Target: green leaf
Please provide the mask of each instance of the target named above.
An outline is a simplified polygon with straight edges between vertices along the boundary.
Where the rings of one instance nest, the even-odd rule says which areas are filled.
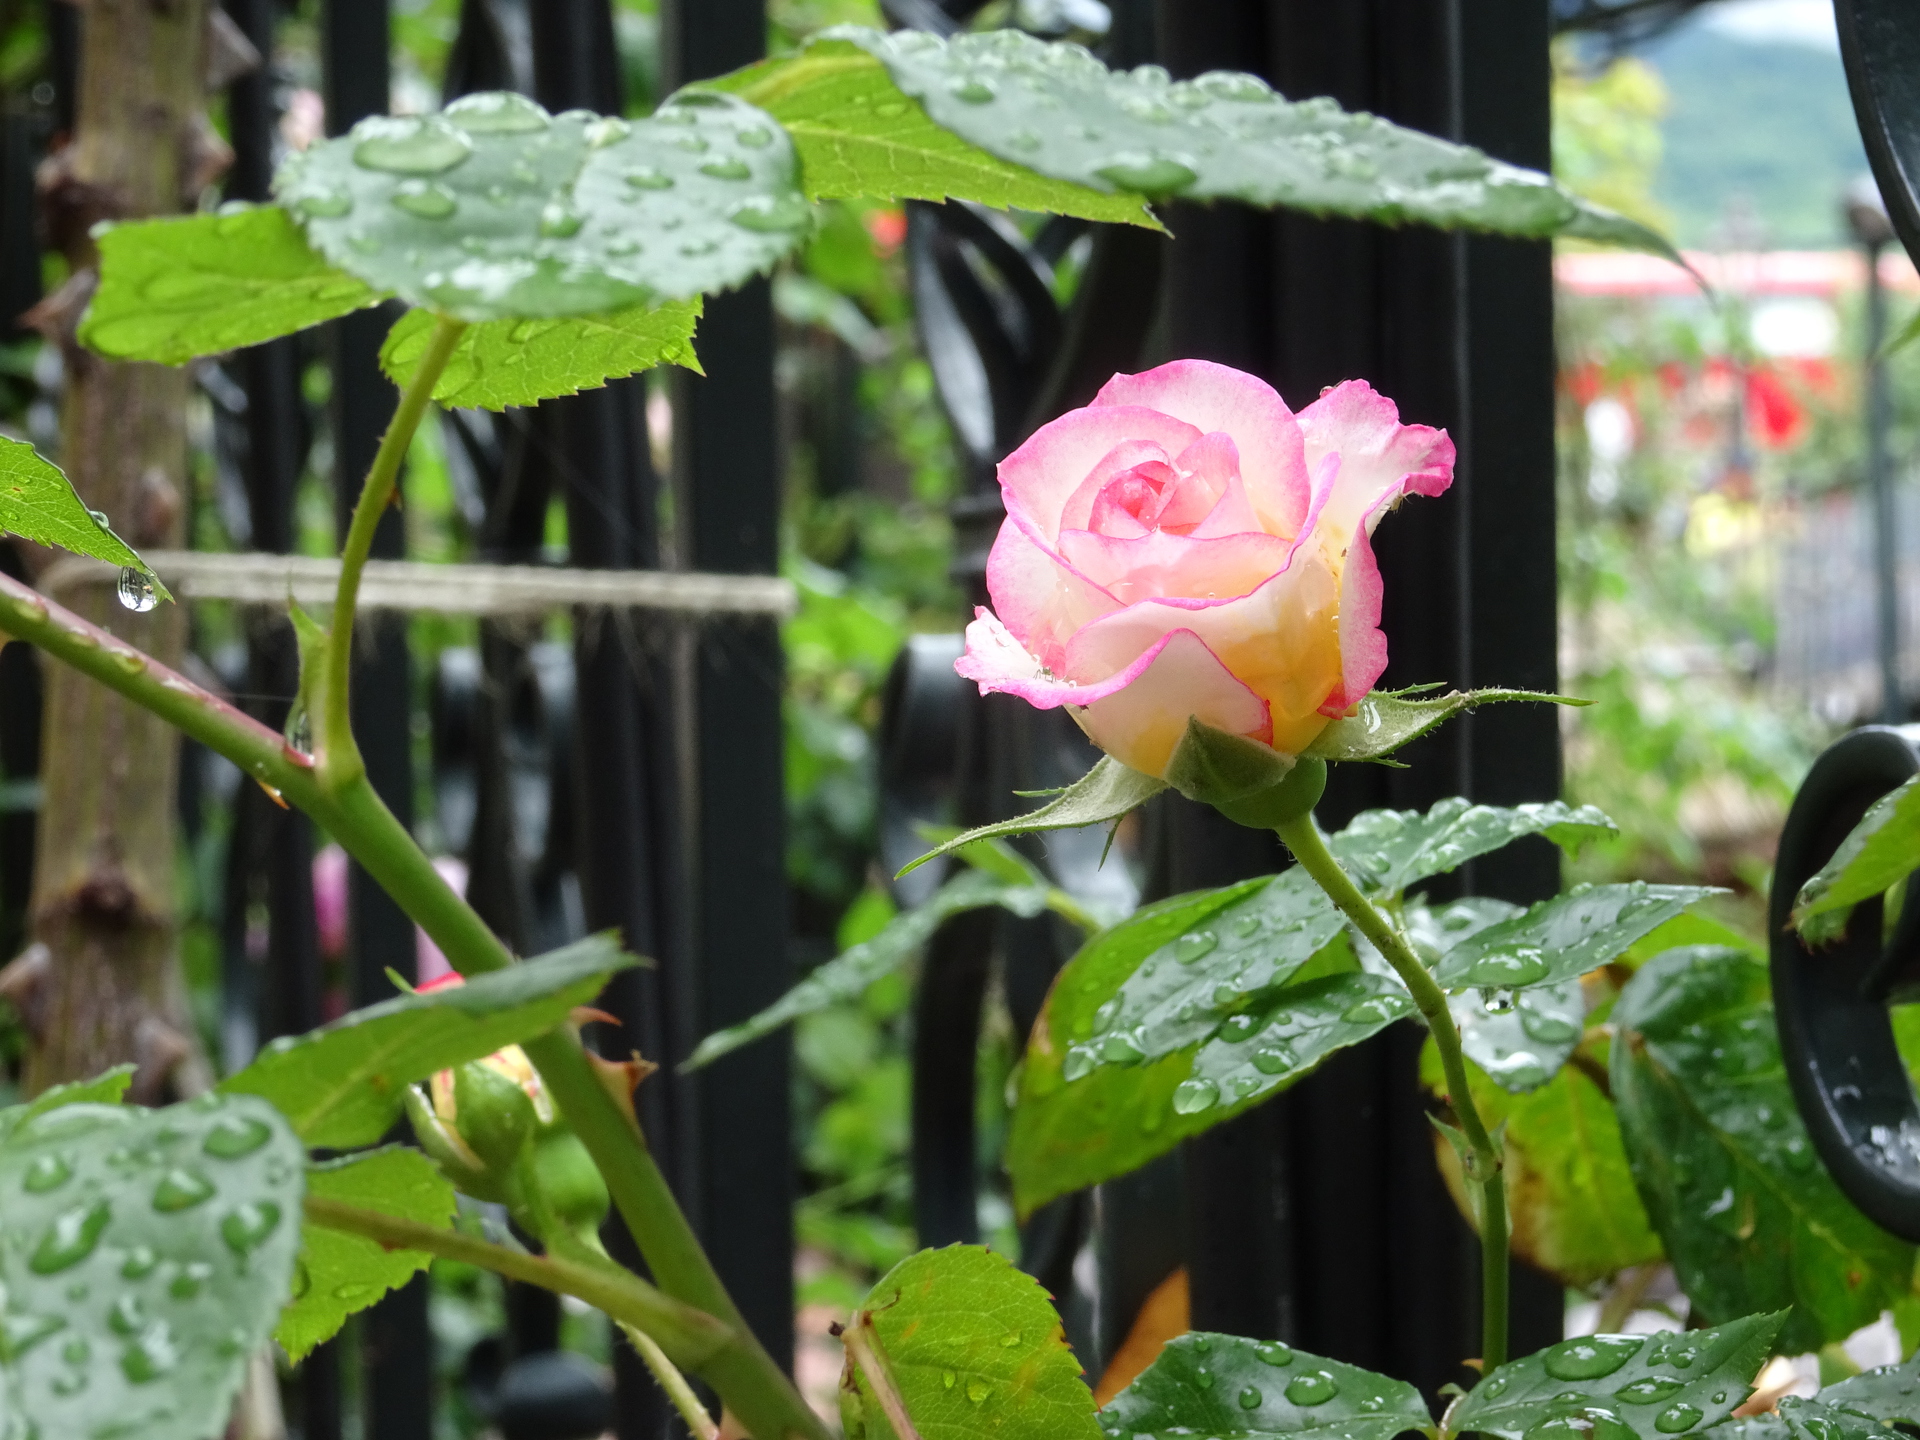
[[[1449,996],[1449,1006],[1461,1034],[1464,1053],[1501,1088],[1515,1094],[1529,1093],[1548,1083],[1571,1057],[1581,1038],[1586,1007],[1579,980],[1575,979],[1525,990],[1489,1008],[1489,1001],[1474,992]]]
[[[0,533],[10,532],[28,540],[146,573],[162,597],[172,599],[143,560],[114,533],[103,514],[88,509],[64,474],[26,443],[0,436]]]
[[[120,1105],[137,1069],[137,1065],[126,1063],[109,1069],[88,1080],[71,1082],[51,1087],[27,1103],[0,1109],[0,1146],[4,1145],[18,1127],[39,1116],[64,1106],[77,1104]]]
[[[1217,71],[1190,82],[1172,82],[1158,65],[1114,73],[1078,46],[1040,41],[1014,29],[957,35],[945,43],[921,31],[881,32],[845,25],[823,32],[823,38],[848,40],[880,58],[901,90],[920,101],[935,122],[999,157],[1090,188],[1189,199],[1232,199],[1399,224],[1407,221],[1535,238],[1564,234],[1676,256],[1668,242],[1644,226],[1584,201],[1542,174],[1492,160],[1480,152],[1361,114],[1348,114],[1326,98],[1290,103],[1255,76]]]
[[[1920,775],[1915,775],[1877,801],[1847,835],[1826,865],[1803,885],[1796,898],[1791,922],[1810,942],[1819,943],[1844,935],[1847,914],[1854,905],[1888,889],[1920,865]],[[1823,915],[1832,917],[1819,925],[1808,923]]]
[[[1049,906],[1050,887],[1022,882],[1010,883],[994,875],[972,869],[949,880],[920,905],[896,915],[877,934],[820,965],[776,1002],[739,1024],[706,1036],[681,1068],[684,1072],[699,1068],[774,1031],[796,1019],[859,996],[872,984],[907,964],[951,915],[996,904],[1026,918],[1040,914]]]
[[[302,1246],[294,1274],[292,1294],[273,1332],[293,1363],[339,1331],[348,1316],[372,1304],[432,1263],[426,1251],[387,1248],[365,1238],[306,1222],[302,1229]],[[416,1150],[393,1145],[309,1168],[307,1194],[351,1204],[364,1209],[441,1228],[448,1228],[458,1204],[453,1188],[433,1163]]]
[[[1741,951],[1695,946],[1668,952],[1649,961],[1624,988],[1613,1013],[1616,1036],[1609,1061],[1613,1092],[1636,1183],[1694,1310],[1711,1320],[1789,1304],[1794,1308],[1781,1342],[1789,1354],[1811,1350],[1868,1324],[1908,1289],[1915,1250],[1878,1229],[1845,1199],[1818,1161],[1796,1109],[1780,1054],[1765,968]]]
[[[1767,1357],[1785,1316],[1779,1312],[1746,1316],[1713,1329],[1650,1335],[1603,1335],[1570,1339],[1495,1369],[1462,1400],[1449,1419],[1454,1430],[1511,1440],[1558,1420],[1538,1437],[1589,1435],[1601,1440],[1628,1433],[1650,1440],[1698,1431],[1728,1417],[1750,1394],[1750,1383]]]
[[[95,232],[100,254],[100,281],[78,330],[79,341],[108,358],[178,365],[196,357],[230,351],[286,335],[378,302],[382,294],[330,264],[312,249],[290,214],[278,206],[243,207],[207,214],[104,225]]]
[[[1920,1425],[1920,1354],[1902,1364],[1877,1367],[1824,1388],[1817,1397],[1821,1405],[1849,1411],[1892,1424]]]
[[[1779,1406],[1779,1415],[1793,1440],[1901,1440],[1902,1432],[1854,1410],[1834,1407],[1828,1403],[1827,1392],[1823,1392],[1817,1401],[1791,1396],[1783,1398]]]
[[[903,95],[880,61],[847,39],[815,39],[797,56],[766,61],[702,85],[734,93],[768,112],[789,131],[801,159],[803,188],[812,200],[843,198],[966,200],[1001,209],[1016,209],[1160,228],[1138,196],[1115,194],[1039,174],[1022,163],[1009,163],[930,120],[923,108]]]
[[[1686,906],[1717,892],[1713,888],[1655,885],[1637,881],[1628,884],[1581,887],[1534,905],[1522,914],[1485,928],[1449,949],[1433,968],[1435,980],[1448,989],[1516,990],[1573,979],[1611,961],[1647,933],[1679,914]]]
[[[377,1144],[398,1118],[403,1088],[446,1068],[485,1057],[501,1047],[538,1036],[566,1019],[572,1008],[592,1002],[610,976],[639,962],[622,952],[611,933],[591,937],[543,957],[471,979],[463,985],[406,995],[359,1010],[321,1029],[270,1043],[250,1066],[221,1083],[221,1092],[257,1094],[275,1103],[309,1146],[342,1149]]]
[[[1420,699],[1406,699],[1404,694],[1373,693],[1359,702],[1355,716],[1333,719],[1303,753],[1329,761],[1378,760],[1434,729],[1457,714],[1468,712],[1482,704],[1519,701],[1584,706],[1593,702],[1572,697],[1508,689],[1487,689]]]
[[[1418,1390],[1413,1385],[1355,1366],[1298,1351],[1282,1343],[1201,1332],[1170,1339],[1153,1363],[1101,1410],[1100,1419],[1109,1439],[1177,1440],[1195,1434],[1227,1440],[1262,1440],[1274,1436],[1293,1436],[1311,1440],[1390,1440],[1407,1430],[1430,1430],[1433,1421]]]
[[[1380,810],[1364,812],[1328,842],[1334,853],[1368,889],[1385,894],[1397,893],[1418,880],[1455,869],[1461,864],[1529,835],[1542,835],[1570,853],[1583,843],[1617,834],[1613,821],[1593,806],[1571,807],[1559,801],[1498,808],[1475,804],[1460,796],[1438,801],[1428,812]]]
[[[901,869],[901,876],[939,856],[949,854],[973,842],[993,837],[1071,828],[1116,821],[1167,787],[1165,782],[1128,767],[1109,756],[1103,756],[1088,773],[1043,806],[1014,818],[968,831],[939,845]]]
[[[916,1253],[890,1271],[871,1289],[853,1323],[867,1322],[908,1414],[923,1440],[1103,1440],[1081,1368],[1064,1339],[1060,1318],[1041,1286],[1001,1256],[978,1246],[957,1245]],[[880,1440],[891,1432],[863,1373],[853,1393],[842,1400],[860,1407],[869,1440]]]
[[[433,399],[444,406],[500,410],[602,386],[610,379],[671,363],[701,374],[691,338],[703,308],[700,298],[654,305],[643,304],[610,313],[562,318],[492,320],[471,326],[461,336],[434,390]],[[436,324],[430,312],[412,309],[395,324],[381,350],[381,369],[401,388],[410,383]]]
[[[73,1103],[16,1128],[0,1162],[0,1425],[8,1435],[196,1440],[220,1433],[251,1356],[266,1340],[287,1290],[298,1242],[305,1151],[272,1107],[254,1098],[209,1096],[162,1111]]]
[[[1504,1137],[1504,1172],[1513,1253],[1570,1287],[1587,1288],[1628,1267],[1658,1260],[1663,1252],[1634,1185],[1614,1108],[1608,1095],[1588,1072],[1576,1066],[1563,1067],[1546,1085],[1523,1095],[1512,1095],[1471,1065],[1468,1079],[1483,1122]],[[1463,1216],[1475,1213],[1455,1159],[1444,1145],[1435,1145],[1443,1175]],[[1431,1093],[1444,1097],[1448,1088],[1431,1038],[1421,1052],[1421,1078]]]
[[[349,134],[290,157],[275,180],[278,198],[303,217],[310,242],[339,268],[424,308],[470,321],[597,314],[734,287],[771,266],[806,235],[810,220],[791,142],[771,117],[740,100],[706,89],[671,96],[649,119],[631,122],[574,111],[551,117],[526,98],[499,91],[465,96],[434,116],[365,118]]]

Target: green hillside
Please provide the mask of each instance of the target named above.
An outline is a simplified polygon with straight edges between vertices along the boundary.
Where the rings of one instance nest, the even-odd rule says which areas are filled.
[[[1665,148],[1654,195],[1671,217],[1676,238],[1685,246],[1725,243],[1725,217],[1744,199],[1760,222],[1764,245],[1780,248],[1819,248],[1839,243],[1844,237],[1838,214],[1838,192],[1866,166],[1838,54],[1794,44],[1758,44],[1721,34],[1697,22],[1644,50],[1642,57],[1655,66],[1670,91],[1671,107],[1662,128]]]

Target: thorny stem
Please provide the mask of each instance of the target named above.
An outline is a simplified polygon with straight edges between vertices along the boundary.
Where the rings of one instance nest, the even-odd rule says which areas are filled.
[[[695,1440],[717,1440],[719,1429],[685,1378],[658,1344],[643,1330],[627,1321],[616,1318],[616,1322],[688,1427]]]
[[[364,775],[364,764],[352,733],[350,717],[350,684],[352,641],[360,580],[380,521],[394,495],[401,464],[431,400],[435,386],[467,326],[465,321],[439,316],[417,370],[406,387],[366,477],[342,549],[342,567],[335,598],[327,657],[323,716],[315,718],[323,778],[330,788],[339,788]]]
[[[865,1380],[891,1427],[897,1440],[921,1440],[895,1383],[885,1356],[874,1339],[870,1316],[863,1310],[855,1313],[849,1324],[838,1332],[851,1363]]]
[[[1450,1101],[1471,1149],[1469,1181],[1478,1185],[1481,1196],[1482,1297],[1482,1374],[1487,1373],[1506,1360],[1508,1337],[1508,1226],[1502,1159],[1483,1122],[1470,1092],[1459,1031],[1452,1017],[1445,994],[1397,930],[1352,881],[1328,849],[1311,813],[1278,827],[1277,833],[1297,860],[1335,904],[1388,961],[1404,983],[1431,1031],[1446,1077]]]

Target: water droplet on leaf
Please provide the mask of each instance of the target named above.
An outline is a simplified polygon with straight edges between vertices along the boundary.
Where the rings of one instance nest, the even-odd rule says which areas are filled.
[[[117,597],[122,607],[135,613],[146,613],[152,611],[157,603],[156,588],[151,578],[139,569],[132,567],[123,567],[119,573],[116,588]]]
[[[171,1371],[178,1362],[178,1354],[168,1327],[162,1322],[156,1324],[123,1352],[120,1361],[121,1370],[128,1380],[137,1384],[148,1383],[159,1379]]]
[[[1118,188],[1133,191],[1151,198],[1175,194],[1191,186],[1197,177],[1195,171],[1188,165],[1169,158],[1139,155],[1126,155],[1097,170],[1096,174]]]
[[[1294,1357],[1291,1347],[1282,1342],[1274,1341],[1260,1343],[1255,1346],[1255,1356],[1268,1366],[1283,1367],[1291,1364]]]
[[[1219,945],[1218,937],[1211,929],[1183,934],[1174,943],[1174,956],[1181,964],[1192,964],[1214,951]]]
[[[90,1204],[70,1209],[57,1216],[40,1238],[29,1261],[29,1267],[35,1274],[46,1275],[57,1273],[83,1261],[93,1252],[110,1217],[110,1210],[106,1200],[96,1200]]]
[[[364,169],[404,175],[430,175],[444,172],[465,160],[473,150],[470,140],[438,118],[382,117],[367,118],[353,128],[357,141],[353,151],[353,162]]]
[[[996,90],[987,82],[979,78],[969,77],[953,82],[949,87],[949,93],[957,99],[969,104],[984,104],[996,99]]]
[[[496,91],[462,96],[442,111],[446,118],[473,134],[504,133],[528,133],[547,128],[551,119],[545,109],[526,97],[512,92]]]
[[[1690,1428],[1701,1419],[1701,1410],[1689,1404],[1682,1403],[1673,1405],[1655,1417],[1654,1427],[1663,1434],[1678,1434]]]
[[[1615,1394],[1617,1399],[1630,1404],[1650,1404],[1663,1402],[1683,1388],[1682,1382],[1669,1378],[1649,1378],[1635,1381],[1620,1388]]]
[[[0,1315],[0,1359],[17,1362],[30,1348],[65,1327],[66,1321],[61,1317],[24,1314]]]
[[[1062,1064],[1062,1076],[1068,1082],[1076,1081],[1091,1072],[1098,1065],[1098,1054],[1091,1046],[1076,1045],[1069,1048]]]
[[[953,1388],[957,1382],[957,1374],[952,1370],[947,1370],[943,1372],[942,1379],[943,1387],[949,1389]]]
[[[152,1203],[154,1209],[163,1213],[172,1213],[184,1210],[204,1202],[216,1193],[216,1187],[204,1176],[192,1170],[174,1168],[162,1177],[153,1194]]]
[[[555,201],[546,206],[541,213],[538,226],[539,235],[549,238],[568,238],[578,233],[584,222],[583,217],[569,206]]]
[[[158,1257],[150,1247],[139,1245],[128,1251],[120,1269],[121,1277],[127,1279],[140,1279],[151,1273],[158,1265]]]
[[[1295,1055],[1286,1045],[1275,1042],[1261,1045],[1250,1058],[1255,1069],[1266,1075],[1279,1075],[1293,1068],[1297,1062]]]
[[[1509,952],[1498,952],[1479,957],[1469,968],[1465,978],[1467,983],[1482,988],[1502,988],[1529,985],[1545,977],[1549,972],[1549,967],[1541,951],[1532,947],[1521,947]]]
[[[451,191],[436,183],[416,179],[401,182],[389,198],[395,207],[418,218],[438,220],[452,216],[457,211],[457,200]]]
[[[758,233],[776,233],[797,229],[806,223],[810,211],[804,202],[788,197],[756,196],[735,207],[729,214],[729,219],[737,226]]]
[[[271,1236],[281,1220],[280,1206],[272,1202],[250,1202],[238,1206],[223,1219],[221,1225],[221,1237],[230,1249],[244,1257]]]
[[[1217,1102],[1219,1094],[1217,1085],[1212,1080],[1196,1077],[1184,1081],[1174,1090],[1171,1103],[1174,1111],[1181,1114],[1193,1114],[1207,1110]]]
[[[1294,1404],[1305,1407],[1317,1406],[1333,1399],[1339,1390],[1337,1384],[1330,1372],[1319,1370],[1298,1374],[1289,1381],[1285,1390],[1285,1397]]]
[[[344,217],[351,212],[353,205],[352,197],[344,191],[335,190],[315,193],[303,196],[296,202],[295,208],[310,218],[331,219]]]
[[[1561,1342],[1544,1352],[1543,1365],[1549,1374],[1561,1380],[1583,1380],[1603,1377],[1617,1371],[1642,1348],[1645,1342],[1640,1336],[1596,1335]]]
[[[713,178],[732,181],[750,180],[753,171],[747,164],[736,159],[725,159],[707,162],[699,167],[701,172]]]
[[[270,1127],[262,1121],[246,1116],[230,1115],[221,1117],[209,1130],[202,1148],[207,1155],[221,1159],[238,1159],[254,1152],[267,1142],[271,1135]]]
[[[1144,1057],[1145,1051],[1134,1035],[1127,1032],[1119,1032],[1106,1036],[1101,1046],[1101,1058],[1109,1062],[1124,1064],[1140,1060]]]
[[[1242,1409],[1251,1410],[1259,1408],[1265,1399],[1261,1391],[1255,1387],[1249,1386],[1242,1389],[1238,1396],[1238,1403]]]
[[[122,1336],[132,1336],[138,1334],[148,1321],[145,1308],[138,1296],[124,1295],[115,1301],[109,1312],[108,1321],[110,1328]]]
[[[977,1378],[971,1378],[966,1383],[965,1392],[970,1402],[977,1404],[983,1403],[991,1393],[991,1387],[984,1380]]]
[[[30,1164],[23,1179],[23,1188],[29,1193],[39,1194],[48,1192],[65,1183],[71,1176],[71,1168],[67,1161],[56,1155],[46,1155],[38,1158]]]
[[[675,183],[672,177],[653,167],[641,166],[624,173],[623,178],[626,184],[636,190],[664,190],[672,187]]]

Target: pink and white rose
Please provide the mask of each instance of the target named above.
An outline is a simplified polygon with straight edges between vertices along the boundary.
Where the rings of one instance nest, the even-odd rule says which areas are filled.
[[[1381,516],[1407,494],[1438,495],[1450,485],[1456,449],[1443,430],[1400,424],[1396,406],[1360,381],[1334,386],[1296,416],[1263,380],[1225,366],[1189,359],[1110,381],[1091,403],[1044,426],[998,467],[1007,515],[988,560],[987,583],[994,609],[978,608],[957,670],[986,691],[1013,693],[1044,709],[1064,705],[1098,746],[1132,768],[1161,778],[1190,718],[1295,755],[1368,692],[1386,667],[1386,638],[1379,628],[1383,585],[1369,539]]]

